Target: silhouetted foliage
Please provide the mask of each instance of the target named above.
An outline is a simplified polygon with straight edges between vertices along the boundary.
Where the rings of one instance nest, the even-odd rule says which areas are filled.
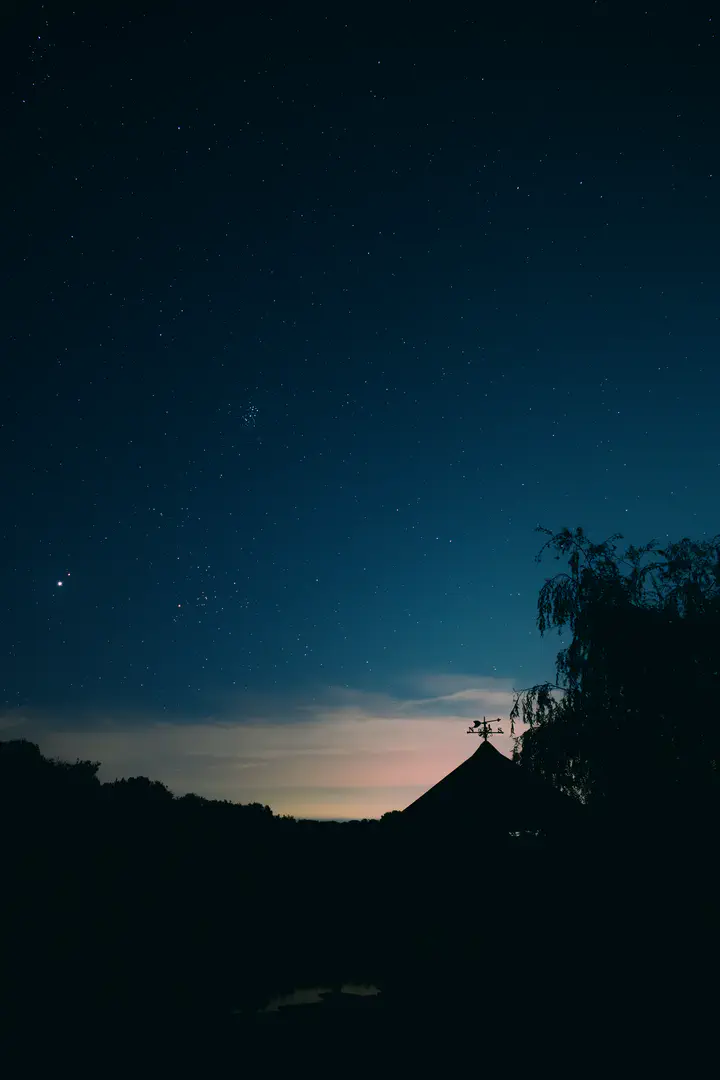
[[[558,653],[555,683],[545,683],[517,693],[511,716],[529,724],[529,730],[517,741],[516,754],[525,766],[535,769],[559,786],[596,805],[604,804],[634,816],[686,816],[687,811],[708,813],[716,807],[719,736],[714,717],[720,680],[720,537],[697,543],[685,539],[658,549],[656,542],[618,552],[619,533],[596,545],[579,529],[550,534],[537,559],[548,550],[568,561],[568,571],[546,580],[538,600],[538,627],[543,634],[552,629],[571,634],[570,643]]]
[[[476,804],[467,791],[459,826],[388,812],[379,820],[322,822],[275,815],[269,806],[175,795],[159,782],[141,776],[100,784],[97,762],[51,760],[25,739],[0,743],[0,804],[3,816],[0,1006],[12,1028],[54,1026],[64,1040],[72,1023],[94,1032],[111,1031],[110,1046],[137,1030],[143,1053],[148,1032],[212,1031],[201,1039],[203,1056],[216,1041],[221,1016],[232,1034],[232,1009],[248,1014],[299,985],[334,985],[353,980],[379,984],[395,1019],[407,1011],[414,1031],[424,1010],[437,1018],[495,998],[529,1003],[534,1024],[561,1011],[563,1031],[605,1008],[658,1010],[680,985],[684,1001],[692,996],[694,958],[715,956],[717,915],[712,886],[718,744],[715,720],[720,612],[720,542],[616,550],[617,537],[593,546],[580,531],[562,530],[545,547],[569,562],[569,572],[547,581],[539,598],[539,630],[568,631],[572,639],[558,656],[556,680],[519,693],[512,713],[531,725],[516,745],[517,768],[529,769],[588,803],[571,830],[539,831],[505,821],[502,792]],[[671,847],[647,843],[651,830],[667,839],[671,826],[682,842]],[[242,1053],[253,1026],[242,1029]],[[280,1042],[264,1036],[263,1051]]]

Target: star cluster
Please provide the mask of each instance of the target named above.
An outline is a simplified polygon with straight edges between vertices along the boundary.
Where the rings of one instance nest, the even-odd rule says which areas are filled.
[[[406,670],[478,670],[528,681],[548,675],[549,651],[535,635],[537,525],[581,524],[595,536],[621,530],[632,540],[717,532],[718,273],[717,48],[713,21],[586,4],[551,19],[531,9],[510,28],[485,18],[422,22],[425,16],[319,13],[228,15],[218,6],[96,9],[35,4],[18,13],[3,46],[12,82],[6,154],[17,166],[7,180],[3,351],[12,380],[1,433],[6,473],[3,539],[2,697],[6,707],[111,708],[205,714],[247,691],[315,685],[389,686]]]

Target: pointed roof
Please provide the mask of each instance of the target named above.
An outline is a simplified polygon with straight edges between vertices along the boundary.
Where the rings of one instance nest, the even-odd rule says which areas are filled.
[[[462,821],[479,824],[480,820],[492,830],[493,826],[501,831],[517,831],[541,828],[562,816],[569,816],[575,808],[573,801],[504,755],[488,741],[482,741],[473,754],[401,812],[405,821],[426,824],[447,824]]]

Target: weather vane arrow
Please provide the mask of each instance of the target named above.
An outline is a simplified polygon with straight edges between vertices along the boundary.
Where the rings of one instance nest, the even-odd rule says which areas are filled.
[[[471,734],[476,734],[481,736],[485,742],[490,735],[499,734],[503,734],[503,730],[500,728],[493,730],[491,726],[492,722],[488,722],[484,716],[482,721],[477,720],[468,728],[466,733]],[[495,722],[500,723],[500,717]]]

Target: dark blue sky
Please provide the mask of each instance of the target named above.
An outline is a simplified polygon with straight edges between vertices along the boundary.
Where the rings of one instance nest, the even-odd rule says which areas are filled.
[[[536,526],[582,525],[597,540],[619,530],[631,541],[718,533],[720,450],[718,446],[720,182],[716,36],[709,14],[625,3],[557,5],[551,20],[533,5],[496,19],[420,13],[417,6],[267,10],[251,17],[222,15],[220,5],[96,5],[31,4],[4,16],[3,360],[2,698],[11,715],[43,714],[51,727],[69,716],[198,718],[263,700],[306,701],[330,686],[401,695],[410,673],[468,673],[523,685],[550,676],[557,642],[541,643],[534,626],[537,589],[554,565],[535,566]]]

